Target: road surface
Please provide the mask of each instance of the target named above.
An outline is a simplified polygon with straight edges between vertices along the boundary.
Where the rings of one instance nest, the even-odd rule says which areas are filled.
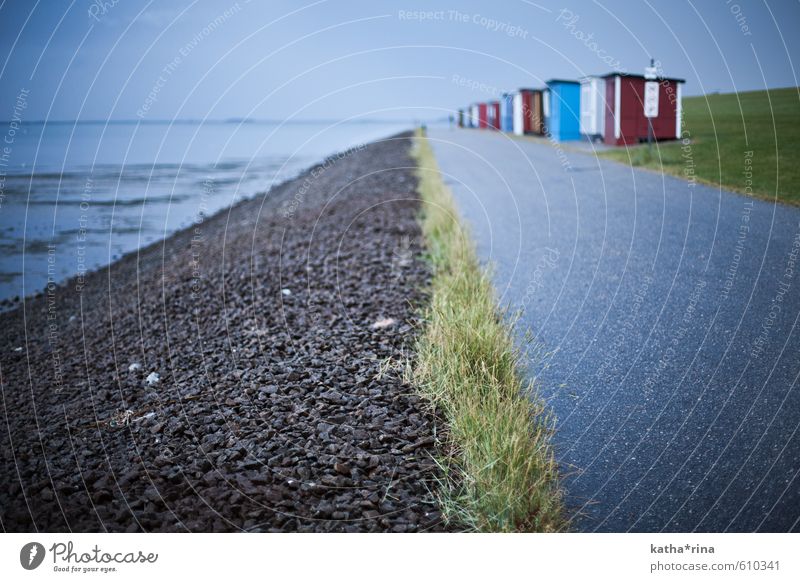
[[[428,132],[440,167],[472,232],[482,261],[492,263],[500,302],[522,311],[518,341],[528,349],[527,366],[557,416],[556,447],[575,529],[588,531],[800,531],[800,329],[800,209],[768,203],[686,181],[628,167],[530,139],[516,139],[489,131],[439,129]],[[742,170],[759,163],[757,151],[748,161],[742,152]],[[525,344],[524,331],[535,333],[535,343]]]

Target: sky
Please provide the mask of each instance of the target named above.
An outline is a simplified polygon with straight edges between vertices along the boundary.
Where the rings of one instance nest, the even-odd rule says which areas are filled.
[[[173,0],[166,2],[135,0],[5,0],[0,5],[0,119],[12,119],[16,113],[28,120],[294,119],[433,119],[448,115],[457,108],[520,87],[538,87],[551,78],[571,78],[620,70],[640,74],[651,58],[657,58],[664,76],[685,78],[684,95],[798,86],[800,1],[767,2],[754,0],[532,1],[353,1],[347,0],[285,1]]]

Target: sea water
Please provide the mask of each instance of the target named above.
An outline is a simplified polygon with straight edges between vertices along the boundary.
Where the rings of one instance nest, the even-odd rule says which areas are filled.
[[[408,129],[408,123],[364,123],[308,122],[289,123],[228,121],[224,122],[88,122],[26,123],[18,129],[0,167],[0,300],[34,294],[49,284],[104,266],[125,254],[167,236],[242,199],[267,191],[273,186],[298,174],[302,169],[334,153]]]

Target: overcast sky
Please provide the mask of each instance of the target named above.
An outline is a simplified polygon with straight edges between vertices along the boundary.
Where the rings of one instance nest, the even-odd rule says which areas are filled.
[[[684,2],[680,0],[531,2],[526,0],[385,2],[381,1],[190,1],[150,2],[135,0],[13,0],[0,3],[0,119],[11,119],[19,91],[28,90],[24,119],[224,119],[232,117],[318,119],[360,117],[407,119],[440,117],[460,106],[520,86],[538,86],[551,77],[572,78],[619,69],[640,74],[652,55],[660,61],[665,75],[686,78],[686,95],[797,86],[799,1],[765,2],[752,0]]]

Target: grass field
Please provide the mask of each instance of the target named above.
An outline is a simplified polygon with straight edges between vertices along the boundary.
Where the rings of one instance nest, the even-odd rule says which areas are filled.
[[[471,239],[462,227],[450,192],[444,184],[430,146],[425,137],[418,134],[414,153],[418,166],[419,192],[423,202],[421,221],[433,270],[430,305],[424,314],[425,327],[416,346],[411,378],[447,424],[446,450],[450,453],[439,461],[445,475],[438,492],[440,503],[448,520],[468,530],[490,532],[555,531],[564,528],[562,499],[551,442],[552,420],[543,401],[523,379],[518,367],[519,354],[513,343],[512,329],[498,309],[491,280],[479,264]]]
[[[637,166],[658,170],[690,179],[694,175],[698,181],[766,199],[800,205],[800,95],[797,88],[733,94],[717,94],[683,99],[685,140],[658,143],[650,150],[647,145],[609,150],[599,153],[602,157]],[[746,161],[747,152],[753,153]]]

